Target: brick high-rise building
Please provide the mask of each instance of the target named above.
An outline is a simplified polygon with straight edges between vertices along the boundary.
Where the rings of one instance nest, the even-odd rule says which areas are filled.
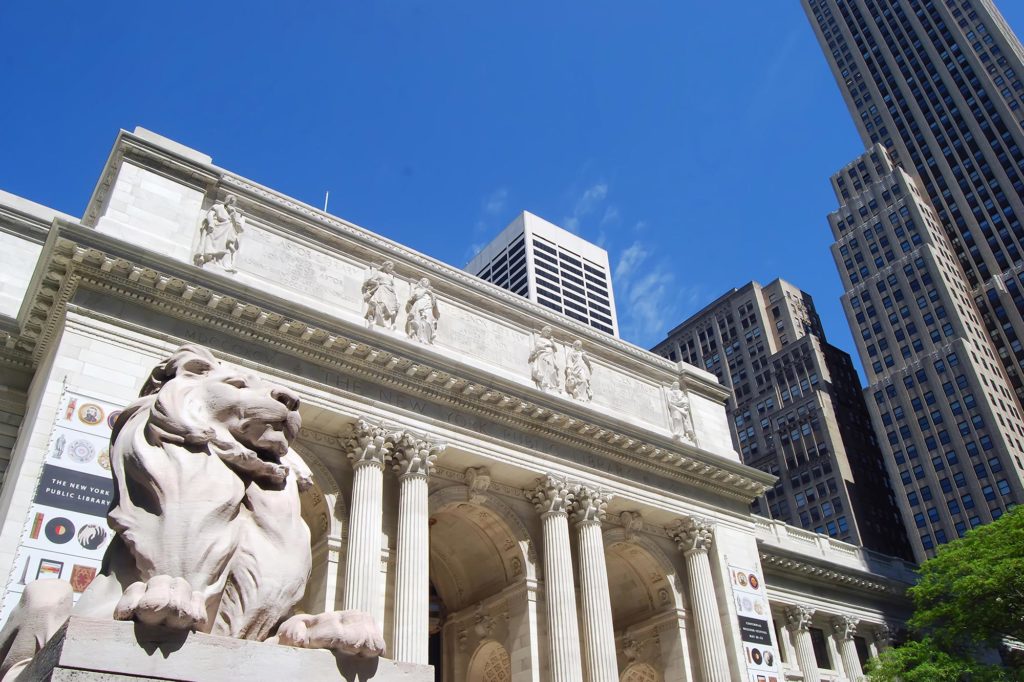
[[[1024,501],[1021,476],[1024,421],[954,253],[935,212],[913,178],[894,164],[882,146],[877,144],[831,179],[841,207],[828,217],[835,239],[833,251],[845,289],[842,299],[868,377],[867,400],[892,478],[904,487],[899,501],[918,560],[932,555],[938,545],[962,535],[970,528],[997,518],[1010,506]]]
[[[1024,336],[1024,225],[1024,49],[991,1],[802,0],[804,6],[868,151],[831,179],[841,208],[830,216],[836,259],[846,290],[843,300],[869,379],[868,402],[893,475],[906,489],[899,499],[918,559],[932,555],[936,546],[996,517],[1024,498],[1021,485]]]
[[[755,282],[733,289],[672,330],[666,339],[651,350],[673,360],[687,362],[712,372],[735,393],[728,404],[732,437],[744,463],[779,476],[778,484],[753,506],[756,512],[879,551],[902,556],[907,554],[907,541],[867,411],[858,378],[849,355],[827,343],[810,295],[781,279],[764,286]]]
[[[969,297],[975,300],[990,340],[1019,399],[1024,398],[1024,297],[1019,293],[1024,281],[1024,104],[1024,49],[991,0],[801,0],[866,147],[879,143],[885,146],[898,166],[919,179],[964,274]],[[850,198],[858,191],[853,187],[841,187],[841,198]]]

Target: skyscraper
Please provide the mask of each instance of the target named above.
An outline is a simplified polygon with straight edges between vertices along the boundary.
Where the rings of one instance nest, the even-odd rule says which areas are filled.
[[[1021,476],[1024,421],[964,279],[963,272],[935,212],[913,178],[894,164],[882,146],[877,144],[831,179],[841,207],[828,217],[836,241],[832,248],[845,289],[842,299],[868,377],[867,402],[884,449],[892,481],[904,489],[898,500],[918,560],[932,555],[938,545],[964,534],[968,529],[999,517],[1010,506],[1024,501]]]
[[[677,362],[681,360],[712,372],[734,391],[728,406],[733,441],[744,463],[780,477],[774,488],[753,506],[757,513],[890,554],[907,556],[907,540],[850,356],[828,343],[810,295],[780,279],[764,286],[754,282],[728,292],[675,328],[652,351]]]
[[[1023,426],[1021,413],[1024,318],[1024,228],[1019,221],[1024,213],[1024,83],[1024,50],[990,0],[929,2],[918,0],[802,0],[868,151],[831,179],[840,207],[829,219],[836,242],[833,251],[846,291],[843,301],[869,379],[868,402],[892,475],[905,489],[899,500],[918,559],[932,555],[936,546],[1002,514],[1005,509],[1024,500],[1021,481]]]
[[[531,213],[524,211],[475,256],[464,269],[488,281],[597,329],[618,336],[618,327],[607,251]]]
[[[881,142],[898,166],[919,178],[964,274],[970,297],[977,302],[987,332],[1018,398],[1024,398],[1024,297],[1020,296],[1018,276],[1024,269],[1024,80],[1024,49],[990,0],[801,0],[866,147]],[[847,199],[857,190],[846,186]]]

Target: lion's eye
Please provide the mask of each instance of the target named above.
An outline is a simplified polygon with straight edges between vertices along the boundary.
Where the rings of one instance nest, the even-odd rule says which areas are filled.
[[[225,381],[228,385],[241,389],[247,388],[248,385],[245,379],[240,377],[235,377],[237,378],[232,378]]]

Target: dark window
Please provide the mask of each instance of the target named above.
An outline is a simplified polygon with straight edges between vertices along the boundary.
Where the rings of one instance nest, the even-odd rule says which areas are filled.
[[[811,627],[810,632],[811,640],[817,664],[819,668],[832,669],[832,666],[824,633],[821,629]]]

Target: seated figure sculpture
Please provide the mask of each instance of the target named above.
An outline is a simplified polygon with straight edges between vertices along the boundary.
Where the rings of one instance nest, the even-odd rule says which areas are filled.
[[[294,614],[312,570],[310,532],[300,514],[300,492],[312,485],[311,473],[289,445],[300,429],[299,396],[242,369],[217,361],[206,348],[187,344],[153,370],[137,401],[123,411],[112,430],[110,454],[114,491],[107,521],[116,534],[106,552],[99,574],[74,608],[74,615],[136,621],[142,624],[310,648],[325,648],[352,655],[379,656],[385,648],[381,632],[369,614],[356,611],[330,612],[318,615]],[[0,635],[0,679],[11,680],[70,614],[70,591],[57,580],[30,590]]]

